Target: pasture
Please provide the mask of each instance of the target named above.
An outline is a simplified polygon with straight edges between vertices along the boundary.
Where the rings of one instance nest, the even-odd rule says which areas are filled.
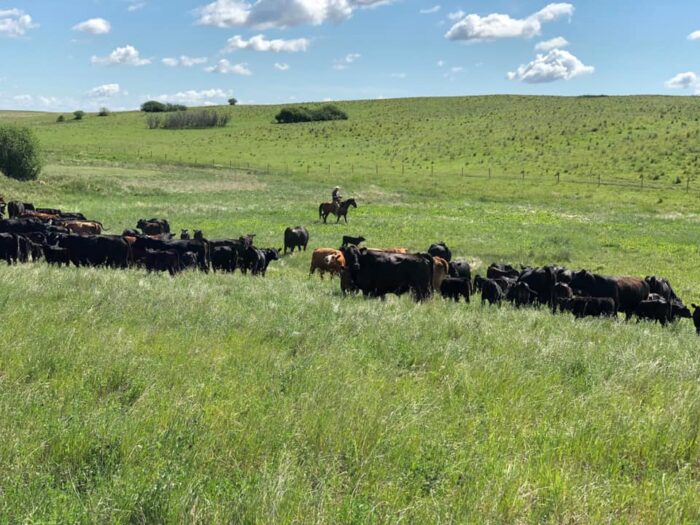
[[[416,305],[407,297],[380,302],[341,296],[338,282],[307,277],[311,252],[284,257],[262,278],[188,272],[172,278],[136,270],[56,269],[40,263],[0,268],[0,338],[0,522],[318,522],[323,523],[540,522],[697,522],[700,481],[700,341],[688,320],[663,329],[656,324],[553,316],[545,309],[494,308],[435,299]],[[365,235],[369,246],[403,246],[419,252],[440,239],[483,271],[493,261],[539,265],[553,262],[606,274],[665,275],[687,303],[700,301],[698,194],[684,192],[669,180],[688,169],[694,154],[692,140],[680,140],[700,113],[691,99],[482,99],[432,100],[340,104],[350,115],[350,121],[282,127],[268,123],[275,108],[233,108],[232,124],[223,130],[179,132],[147,130],[135,113],[57,126],[54,115],[11,115],[34,126],[51,155],[43,180],[27,184],[1,179],[3,196],[83,212],[117,234],[143,217],[168,217],[174,230],[201,228],[210,239],[255,232],[258,246],[281,247],[284,228],[302,224],[311,231],[310,247],[337,247],[343,235]],[[638,164],[658,172],[660,189],[583,185],[549,179],[504,182],[462,178],[457,170],[470,147],[476,152],[468,166],[492,164],[510,174],[527,161],[527,169],[600,170],[634,181]],[[346,225],[320,224],[317,212],[335,182],[359,202]],[[215,158],[220,168],[193,167],[177,161],[177,154]],[[607,138],[589,149],[587,125],[601,120]],[[393,156],[395,171],[372,173],[372,162]],[[228,159],[242,160],[261,170],[227,169]],[[430,178],[430,157],[441,158],[440,169]],[[266,160],[294,169],[265,170]],[[401,175],[400,160],[416,168]],[[379,114],[392,131],[378,127]]]

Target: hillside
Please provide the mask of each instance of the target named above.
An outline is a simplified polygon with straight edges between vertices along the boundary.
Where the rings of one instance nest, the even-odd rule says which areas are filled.
[[[227,128],[205,131],[147,130],[143,113],[120,113],[104,119],[91,114],[82,122],[55,123],[56,114],[0,113],[0,119],[20,120],[35,127],[51,159],[60,160],[142,162],[174,164],[213,164],[297,174],[326,183],[339,177],[352,181],[372,175],[374,179],[400,185],[404,175],[425,177],[431,173],[452,174],[498,175],[525,176],[552,180],[557,173],[564,179],[595,182],[623,181],[638,184],[642,175],[648,184],[685,186],[688,176],[694,181],[697,176],[700,105],[694,97],[582,97],[572,98],[495,96],[481,97],[381,100],[337,103],[351,118],[344,122],[280,125],[272,123],[281,106],[246,106],[218,108],[232,113],[232,121]]]

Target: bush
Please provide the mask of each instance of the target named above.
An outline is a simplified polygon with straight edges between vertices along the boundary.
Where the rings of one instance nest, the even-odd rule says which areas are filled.
[[[75,120],[79,121],[82,120],[85,115],[85,112],[80,110],[73,112],[74,117],[74,121]]]
[[[235,98],[230,98],[228,101],[229,105],[234,106],[238,103],[238,100]]]
[[[40,154],[40,147],[36,135],[28,128],[9,125],[0,126],[0,171],[10,178],[21,180],[33,180],[37,178],[41,171],[43,164]]]
[[[101,108],[98,114],[99,117],[106,117],[111,115],[111,113],[109,109],[105,107],[104,107],[102,108]]]
[[[196,111],[177,112],[163,117],[152,115],[147,118],[147,126],[151,129],[202,129],[220,127],[225,127],[230,120],[230,115],[226,113],[221,113],[211,110],[200,110]]]
[[[274,117],[278,123],[290,123],[309,122],[322,121],[347,120],[348,116],[345,112],[332,105],[326,105],[319,108],[294,107],[284,108]]]
[[[65,118],[64,115],[59,115],[56,121],[57,123],[61,123],[65,122]]]
[[[178,104],[162,103],[158,101],[148,101],[143,103],[141,107],[141,111],[149,113],[173,112],[178,111],[186,111],[187,107],[183,105]]]

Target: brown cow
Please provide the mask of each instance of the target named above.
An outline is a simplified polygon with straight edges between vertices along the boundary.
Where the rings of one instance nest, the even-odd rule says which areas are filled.
[[[66,221],[61,224],[72,233],[83,235],[100,235],[103,230],[103,226],[99,222],[95,221]]]
[[[338,250],[330,248],[320,248],[313,251],[310,269],[310,276],[314,274],[316,270],[320,270],[321,280],[326,272],[331,273],[331,280],[334,275],[339,275],[346,264],[344,256],[342,252]]]
[[[395,254],[407,254],[409,253],[408,249],[400,247],[393,247],[391,248],[387,248],[383,249],[377,248],[367,248],[366,250],[370,252],[388,253]]]
[[[449,264],[446,260],[441,257],[433,256],[434,267],[433,272],[432,286],[434,291],[440,292],[442,283],[449,275]]]

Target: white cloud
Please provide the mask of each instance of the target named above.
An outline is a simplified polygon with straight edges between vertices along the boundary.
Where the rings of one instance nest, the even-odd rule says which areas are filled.
[[[115,83],[111,84],[105,84],[94,88],[88,91],[87,95],[91,97],[102,98],[114,96],[121,93],[121,89],[119,84]]]
[[[228,39],[226,48],[222,52],[233,52],[239,50],[246,49],[261,52],[272,52],[276,53],[285,52],[306,52],[311,42],[305,38],[301,38],[288,40],[280,39],[266,40],[264,35],[260,34],[246,40],[239,35]]]
[[[140,53],[137,49],[130,45],[126,45],[125,47],[117,47],[108,57],[100,57],[94,56],[90,59],[93,64],[112,65],[119,65],[142,66],[152,63],[150,59],[145,59],[140,57]]]
[[[585,65],[575,56],[566,50],[554,49],[545,54],[538,54],[534,61],[521,66],[514,72],[509,72],[506,77],[510,80],[519,80],[528,83],[544,83],[553,82],[559,80],[569,80],[577,76],[585,74],[590,74],[594,72],[594,67]]]
[[[448,19],[454,22],[458,21],[465,17],[468,14],[462,10],[457,10],[459,11],[452,12],[448,14]]]
[[[445,61],[441,59],[437,61],[437,66],[441,68],[444,67],[445,63]]]
[[[31,95],[25,94],[21,94],[23,95],[19,95],[13,96],[13,100],[18,103],[21,104],[28,104],[32,103],[34,99]]]
[[[688,35],[688,40],[700,40],[700,30],[697,30]]]
[[[441,7],[440,5],[439,5],[432,6],[434,7],[419,10],[420,14],[434,14],[440,11]]]
[[[15,37],[24,36],[28,30],[38,27],[38,24],[35,24],[31,16],[27,14],[22,10],[14,8],[4,10],[0,9],[0,36]]]
[[[550,22],[565,16],[572,16],[574,11],[574,5],[566,3],[553,3],[524,19],[514,19],[508,15],[496,13],[485,16],[470,14],[460,18],[444,36],[450,40],[459,40],[475,42],[488,41],[504,38],[531,38],[540,34],[543,23]]]
[[[245,0],[217,0],[195,10],[198,24],[226,28],[238,26],[252,27],[261,29],[289,27],[303,25],[319,25],[327,21],[339,23],[350,18],[356,9],[369,8],[392,3],[396,0],[257,0],[253,3]]]
[[[213,73],[230,74],[234,74],[244,76],[248,76],[252,75],[247,63],[231,64],[227,59],[220,59],[216,66],[212,66],[205,69],[208,72]]]
[[[569,42],[565,38],[561,37],[557,37],[552,39],[540,42],[536,44],[535,49],[539,51],[549,51],[553,49],[562,48],[568,46]]]
[[[161,62],[165,65],[171,67],[190,67],[207,63],[208,59],[205,57],[190,57],[182,54],[179,58],[163,58]]]
[[[275,63],[274,66],[274,68],[280,71],[286,71],[290,69],[290,67],[288,64],[284,63]]]
[[[693,87],[697,90],[700,88],[700,77],[696,73],[692,72],[686,72],[678,74],[672,78],[665,82],[665,87],[672,89],[685,89]]]
[[[335,60],[334,63],[333,68],[337,70],[344,70],[361,57],[361,55],[357,53],[351,53],[340,59]]]
[[[76,25],[71,28],[75,31],[87,32],[91,34],[96,35],[108,34],[111,30],[111,26],[110,22],[102,18],[94,18],[85,21]]]
[[[395,73],[391,75],[392,78],[399,79],[406,79],[407,77],[406,73]]]
[[[158,101],[191,105],[216,105],[224,102],[232,96],[232,92],[216,88],[205,90],[190,90],[179,92],[172,94],[165,94],[154,97]],[[145,99],[150,99],[153,97],[145,97]]]

